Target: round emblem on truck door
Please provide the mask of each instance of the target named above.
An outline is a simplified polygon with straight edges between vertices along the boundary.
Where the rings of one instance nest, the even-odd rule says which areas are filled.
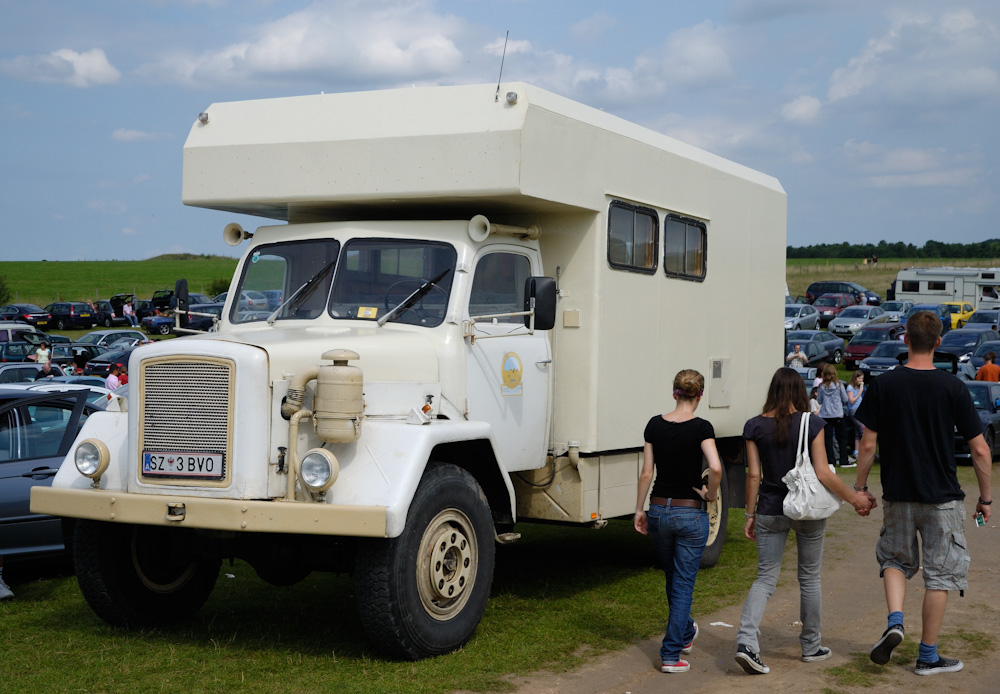
[[[522,386],[522,364],[518,355],[514,352],[508,352],[503,356],[502,365],[502,395],[520,395]]]

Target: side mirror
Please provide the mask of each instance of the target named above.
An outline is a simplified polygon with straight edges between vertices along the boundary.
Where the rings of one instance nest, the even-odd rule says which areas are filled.
[[[534,330],[550,330],[555,326],[556,306],[556,287],[555,280],[549,277],[539,276],[537,277],[528,277],[525,282],[524,301],[523,311],[534,311]],[[528,315],[524,317],[524,326],[531,328],[532,316]]]
[[[176,302],[176,309],[185,313],[179,313],[180,327],[187,327],[188,323],[188,315],[186,314],[189,308],[189,297],[188,284],[186,279],[180,279],[176,282],[174,291]]]

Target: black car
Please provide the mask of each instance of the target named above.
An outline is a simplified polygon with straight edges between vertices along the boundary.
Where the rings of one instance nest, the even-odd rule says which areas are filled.
[[[962,329],[973,330],[1000,330],[1000,310],[988,309],[984,310],[982,309],[974,312],[964,324]]]
[[[870,356],[860,362],[858,367],[864,374],[866,379],[875,377],[897,367],[899,363],[896,356],[902,353],[908,353],[909,349],[907,345],[898,341],[887,341],[876,346]]]
[[[99,300],[92,303],[96,313],[96,324],[108,328],[115,326],[128,325],[128,321],[120,309],[116,311],[112,303],[108,300]]]
[[[188,329],[207,331],[211,330],[215,324],[217,318],[221,318],[224,303],[202,303],[188,306],[191,312],[211,314],[215,318],[207,316],[189,316],[188,325]]]
[[[1000,334],[995,330],[981,330],[961,328],[952,330],[943,336],[940,345],[936,350],[954,354],[960,358],[967,355],[971,356],[981,343],[1000,340]]]
[[[88,390],[68,390],[64,392],[43,392],[0,386],[0,528],[0,556],[38,556],[61,553],[72,528],[71,521],[31,513],[29,506],[31,487],[50,485],[84,421],[99,408],[87,401]]]
[[[989,352],[993,352],[1000,358],[1000,340],[989,341],[981,342],[972,353],[972,355],[968,361],[972,367],[978,370],[985,362],[985,355]]]
[[[74,328],[91,328],[96,323],[97,317],[89,304],[82,302],[57,302],[47,305],[44,310],[52,316],[48,327],[63,330]]]
[[[93,358],[107,351],[104,347],[92,344],[68,343],[58,343],[52,345],[52,362],[61,366],[71,364],[80,369],[84,368],[85,364]],[[32,355],[38,349],[35,345],[30,352]]]
[[[983,435],[992,457],[996,458],[997,452],[998,438],[997,434],[1000,429],[1000,383],[984,381],[969,381],[965,383],[968,388],[983,426]],[[955,459],[971,462],[971,455],[968,443],[955,431]]]
[[[84,365],[84,375],[92,375],[106,378],[109,375],[112,364],[127,367],[130,354],[137,348],[134,347],[126,349],[106,352],[91,359]]]
[[[19,304],[11,304],[0,307],[0,320],[7,321],[16,321],[32,325],[40,329],[45,329],[48,325],[51,317],[49,313],[37,305],[21,303]]]

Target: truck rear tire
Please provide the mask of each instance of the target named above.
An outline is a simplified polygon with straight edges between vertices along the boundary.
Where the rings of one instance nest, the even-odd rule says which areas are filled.
[[[222,564],[218,556],[199,552],[199,544],[191,533],[180,529],[127,525],[81,520],[75,525],[74,560],[77,578],[84,598],[96,614],[111,625],[134,628],[144,628],[181,621],[196,613],[204,604],[215,585]]]
[[[707,504],[709,516],[709,536],[700,563],[700,568],[706,568],[713,567],[719,560],[725,542],[728,522],[729,500],[728,482],[725,467],[723,472],[715,501]],[[703,478],[707,481],[708,470],[703,471]]]
[[[410,506],[403,532],[396,538],[366,541],[358,549],[354,574],[361,621],[372,642],[391,656],[408,659],[417,659],[449,652],[465,644],[473,635],[482,617],[491,588],[495,559],[494,535],[489,504],[479,484],[470,473],[453,465],[431,463],[424,473]]]

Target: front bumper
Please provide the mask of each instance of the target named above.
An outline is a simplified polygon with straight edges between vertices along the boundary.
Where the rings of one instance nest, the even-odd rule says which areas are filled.
[[[35,487],[31,495],[31,509],[33,513],[129,524],[183,527],[218,531],[280,533],[386,538],[386,508],[382,506],[350,506],[303,502],[222,499],[190,496],[165,496],[87,489],[45,488]]]

